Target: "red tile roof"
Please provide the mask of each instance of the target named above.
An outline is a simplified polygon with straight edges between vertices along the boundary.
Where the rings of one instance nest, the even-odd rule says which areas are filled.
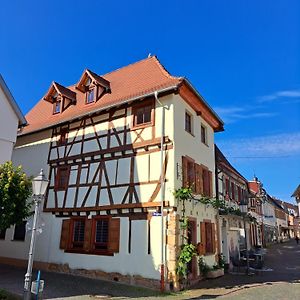
[[[101,76],[110,83],[111,93],[107,93],[96,102],[92,104],[85,105],[85,94],[75,88],[76,84],[67,88],[76,93],[77,99],[76,105],[71,105],[62,113],[53,115],[53,109],[52,104],[42,99],[40,100],[26,116],[28,124],[19,135],[22,135],[45,129],[64,122],[69,121],[88,114],[115,106],[142,96],[164,89],[173,87],[178,89],[185,80],[184,78],[171,76],[160,63],[157,58],[153,56]],[[206,103],[208,109],[215,119],[219,120],[222,128],[223,123]],[[198,99],[203,102],[204,100]]]

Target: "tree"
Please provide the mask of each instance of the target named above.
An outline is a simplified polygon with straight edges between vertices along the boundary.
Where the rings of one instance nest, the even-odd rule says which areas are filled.
[[[17,167],[13,166],[12,162],[8,162],[0,166],[0,230],[4,230],[14,224],[19,224],[31,214],[30,211],[32,202],[27,200],[31,194],[31,179],[27,177],[23,171],[21,166]]]

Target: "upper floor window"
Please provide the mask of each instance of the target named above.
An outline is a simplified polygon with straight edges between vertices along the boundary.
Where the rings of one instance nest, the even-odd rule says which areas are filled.
[[[93,88],[91,88],[87,91],[86,96],[86,103],[89,104],[94,102],[95,100],[95,89]]]
[[[207,130],[205,126],[201,124],[201,142],[207,145]]]
[[[61,112],[61,101],[56,100],[53,104],[53,114],[57,114]]]
[[[152,101],[147,101],[147,102],[135,105],[132,110],[133,110],[133,127],[136,127],[153,125],[154,121],[154,102]]]
[[[66,190],[68,186],[70,171],[70,167],[68,166],[59,166],[57,170],[56,178],[55,183],[55,190],[57,191]]]
[[[186,112],[185,113],[185,130],[191,134],[192,134],[192,115],[190,113]]]
[[[58,146],[65,145],[67,141],[67,138],[68,128],[61,128],[60,131],[60,136],[58,140]]]

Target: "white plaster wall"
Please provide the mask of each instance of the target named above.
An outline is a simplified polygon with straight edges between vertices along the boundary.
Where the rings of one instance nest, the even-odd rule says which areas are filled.
[[[16,140],[17,131],[18,125],[18,118],[8,101],[0,85],[0,164],[5,162],[11,160],[13,146]]]

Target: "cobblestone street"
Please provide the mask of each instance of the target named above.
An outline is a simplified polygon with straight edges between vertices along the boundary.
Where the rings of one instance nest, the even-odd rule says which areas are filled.
[[[191,289],[182,293],[161,297],[158,292],[153,291],[100,280],[86,278],[64,274],[60,274],[48,272],[42,272],[46,285],[44,295],[44,299],[57,299],[61,298],[76,299],[150,299],[157,299],[161,298],[168,299],[229,299],[297,299],[300,295],[300,245],[297,245],[294,240],[286,243],[273,245],[268,250],[265,259],[265,268],[268,270],[252,276],[240,275],[234,275],[228,274],[223,277],[212,280],[202,281]],[[23,281],[25,269],[8,266],[4,265],[0,265],[0,287],[14,293],[21,295],[23,290]]]

